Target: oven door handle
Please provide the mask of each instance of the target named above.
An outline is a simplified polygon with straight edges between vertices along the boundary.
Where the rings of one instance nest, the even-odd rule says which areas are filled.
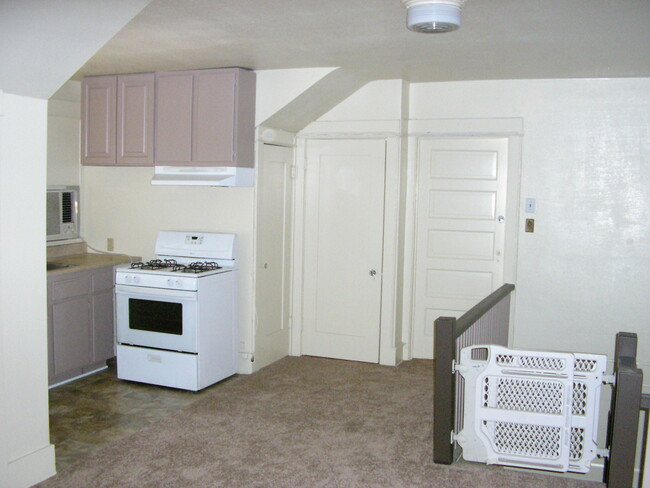
[[[196,291],[188,291],[168,289],[163,289],[125,285],[115,285],[115,295],[127,295],[133,298],[144,299],[150,299],[162,301],[172,299],[181,299],[187,301],[197,301],[198,295]]]

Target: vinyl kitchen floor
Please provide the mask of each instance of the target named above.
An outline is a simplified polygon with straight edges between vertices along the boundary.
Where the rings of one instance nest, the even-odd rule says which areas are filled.
[[[190,404],[201,398],[210,388],[197,392],[193,392],[131,382],[117,379],[115,362],[110,360],[108,369],[49,390],[50,422],[50,442],[55,445],[57,471],[73,466],[86,456],[112,442],[130,435],[177,410]]]

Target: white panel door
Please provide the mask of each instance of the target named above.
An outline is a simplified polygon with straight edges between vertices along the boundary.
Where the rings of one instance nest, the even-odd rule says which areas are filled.
[[[386,144],[384,140],[309,140],[307,144],[307,156],[305,180],[305,203],[302,354],[378,363],[379,359],[380,315],[381,300]]]
[[[413,327],[413,358],[433,358],[433,322],[439,316],[460,316],[503,283],[507,177],[508,138],[464,138],[442,139],[420,139],[418,159],[418,189]]]
[[[256,236],[256,324],[255,347],[255,368],[259,369],[289,354],[290,258],[292,178],[290,173],[293,157],[293,148],[275,146],[264,144],[261,149],[258,171]]]

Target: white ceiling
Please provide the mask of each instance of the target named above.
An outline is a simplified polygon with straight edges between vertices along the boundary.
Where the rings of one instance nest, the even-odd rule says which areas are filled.
[[[463,24],[458,31],[446,34],[416,34],[405,29],[405,11],[398,0],[154,0],[81,68],[75,77],[102,74],[234,66],[241,66],[257,70],[314,67],[341,67],[371,79],[402,78],[412,82],[487,79],[618,77],[650,77],[650,0],[468,0],[463,10]]]

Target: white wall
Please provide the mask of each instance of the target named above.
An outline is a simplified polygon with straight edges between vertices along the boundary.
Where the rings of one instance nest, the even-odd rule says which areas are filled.
[[[266,120],[316,83],[336,68],[306,68],[304,69],[263,70],[256,72],[257,83],[255,121],[255,125],[259,126]]]
[[[80,106],[81,82],[71,80],[65,83],[48,101],[47,148],[47,185],[79,185],[80,179]]]
[[[404,85],[402,80],[377,80],[369,83],[322,116],[317,120],[322,122],[331,121],[375,121],[390,120],[395,121],[401,119],[403,103],[402,96]]]
[[[0,397],[0,441],[3,445],[0,473],[7,477],[0,480],[0,486],[9,487],[27,486],[54,474],[54,449],[49,442],[47,387],[47,337],[45,255],[45,193],[46,125],[47,101],[0,93],[0,241],[0,362]]]
[[[55,2],[48,0],[7,0],[0,3],[0,31],[3,35],[3,41],[0,45],[0,85],[6,92],[47,99],[62,85],[121,28],[146,6],[152,0],[63,0]]]
[[[650,291],[650,164],[650,79],[603,79],[599,80],[541,80],[489,81],[415,84],[411,86],[411,119],[523,117],[524,122],[519,241],[514,346],[524,348],[540,348],[613,354],[615,333],[620,330],[639,333],[639,366],[650,371],[650,308],[647,301]],[[523,212],[523,202],[526,197],[536,199],[537,208],[534,216]],[[535,217],[535,234],[523,233],[523,220],[527,217]]]

